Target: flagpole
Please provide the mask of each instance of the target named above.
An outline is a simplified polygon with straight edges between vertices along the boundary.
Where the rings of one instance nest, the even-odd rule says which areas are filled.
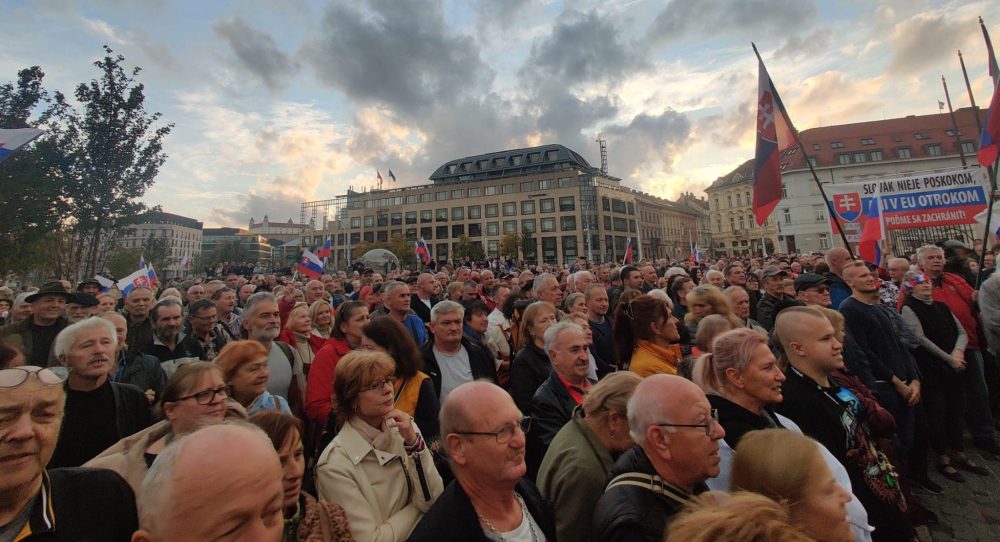
[[[982,133],[982,127],[981,122],[969,79],[963,56],[960,50],[958,50],[958,55],[965,83],[976,123],[978,132]]]
[[[964,152],[961,143],[961,139],[957,122],[952,105],[945,77],[942,74],[941,79],[949,111],[950,117],[952,121],[955,142],[957,143],[961,161],[963,168],[968,166]]]
[[[795,128],[790,117],[786,119],[795,135],[795,138],[801,153],[828,209],[832,209],[829,199],[808,156],[805,148],[799,133]],[[852,260],[856,258],[852,248],[848,241],[842,225],[835,211],[833,217],[838,229],[845,248],[847,249]],[[779,96],[775,93],[773,97],[781,109],[785,110],[784,106]],[[762,59],[753,41],[752,46],[755,54],[762,65],[763,63]]]

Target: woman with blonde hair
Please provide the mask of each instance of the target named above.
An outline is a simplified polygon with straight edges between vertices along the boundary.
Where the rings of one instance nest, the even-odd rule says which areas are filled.
[[[837,482],[822,455],[817,442],[792,430],[767,429],[746,434],[737,447],[732,472],[733,489],[761,494],[787,506],[790,514],[791,523],[816,540],[827,542],[851,542],[855,540],[847,512],[847,504],[852,498],[851,494]]]
[[[333,309],[330,303],[322,299],[313,302],[309,307],[309,313],[311,320],[313,333],[325,339],[330,338],[333,325]]]
[[[765,496],[749,492],[726,493],[710,491],[693,498],[671,522],[664,542],[820,542],[805,533],[791,523],[791,514],[788,506]]]
[[[516,404],[524,415],[530,415],[534,393],[548,377],[552,369],[548,355],[544,348],[544,333],[557,319],[557,310],[551,303],[540,301],[529,304],[521,317],[517,348],[519,349],[511,364],[510,377],[510,392]]]
[[[248,415],[263,410],[279,410],[291,415],[289,406],[285,398],[278,395],[272,395],[266,388],[269,376],[268,361],[268,351],[260,342],[252,340],[239,340],[227,344],[215,359],[215,364],[222,369],[225,382],[230,388],[233,399],[246,409]]]
[[[719,288],[710,284],[703,284],[689,291],[685,297],[688,309],[685,319],[685,324],[688,328],[692,337],[696,335],[699,321],[706,316],[713,314],[720,315],[730,320],[734,328],[740,326],[741,322],[736,316],[725,293]]]
[[[396,366],[389,354],[373,351],[353,351],[342,357],[337,365],[334,386],[335,411],[342,426],[337,435],[321,454],[316,467],[316,488],[319,499],[339,503],[346,511],[352,535],[359,541],[384,541],[401,542],[407,538],[422,516],[431,506],[443,490],[442,480],[434,464],[431,452],[411,416],[395,408],[393,398]]]
[[[281,332],[276,340],[287,343],[298,352],[299,356],[303,363],[303,370],[307,376],[316,354],[328,341],[313,330],[310,307],[304,302],[297,302],[290,311]]]
[[[587,311],[584,294],[579,292],[575,292],[570,294],[564,299],[562,307],[563,312],[567,314],[575,313],[585,315],[586,317]]]

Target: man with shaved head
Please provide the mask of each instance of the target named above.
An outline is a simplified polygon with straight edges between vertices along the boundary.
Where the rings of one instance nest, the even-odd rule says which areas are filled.
[[[719,474],[719,440],[726,435],[703,391],[689,380],[674,375],[654,375],[642,380],[628,402],[627,412],[631,436],[637,444],[621,456],[609,474],[610,482],[595,508],[590,540],[598,542],[645,540],[663,540],[669,520],[694,496],[708,490],[705,481]]]
[[[782,311],[776,320],[774,340],[788,366],[782,392],[784,399],[776,408],[778,412],[794,421],[804,433],[820,442],[845,466],[851,481],[853,492],[868,512],[869,520],[876,528],[875,540],[912,540],[912,530],[907,512],[907,503],[899,487],[898,473],[878,447],[878,442],[871,438],[860,398],[838,380],[834,373],[844,368],[843,349],[832,324],[818,309],[811,307],[792,307]]]
[[[437,291],[438,287],[433,275],[429,273],[421,273],[417,278],[415,285],[416,290],[411,296],[410,308],[425,324],[431,321],[430,313],[431,309],[438,301],[435,295]]]
[[[268,437],[260,429],[244,424],[223,424],[204,427],[177,439],[159,454],[145,477],[140,494],[139,529],[132,537],[132,542],[196,542],[210,540],[249,540],[265,542],[281,541],[284,527],[283,504],[282,465]]]
[[[851,296],[851,289],[844,281],[842,274],[844,267],[853,260],[849,251],[842,247],[835,247],[828,251],[825,258],[830,270],[823,275],[830,281],[831,295],[831,307],[838,308],[843,301]]]
[[[440,411],[441,441],[455,477],[409,536],[409,542],[463,542],[473,540],[555,540],[554,516],[551,507],[541,496],[534,484],[524,478],[526,471],[525,456],[526,434],[530,427],[530,418],[524,418],[508,393],[496,385],[481,380],[458,385],[446,398]]]

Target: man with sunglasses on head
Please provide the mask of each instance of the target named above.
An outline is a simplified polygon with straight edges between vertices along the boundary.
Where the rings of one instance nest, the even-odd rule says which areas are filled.
[[[69,326],[58,335],[55,342],[55,353],[62,365],[70,370],[66,385],[65,417],[60,436],[60,443],[56,448],[49,465],[60,467],[80,466],[122,438],[148,427],[152,422],[148,400],[144,392],[135,386],[111,381],[109,377],[117,347],[117,334],[115,326],[109,321],[99,318],[91,318]]]
[[[0,369],[0,540],[37,541],[64,541],[97,540],[113,542],[128,541],[138,525],[134,494],[126,482],[117,474],[107,470],[83,468],[47,469],[60,435],[66,398],[63,389],[66,373],[60,366],[49,369],[34,366]]]
[[[609,474],[611,481],[595,506],[591,535],[592,542],[625,542],[649,540],[663,540],[669,520],[694,496],[708,490],[705,481],[719,475],[719,441],[726,435],[703,391],[692,382],[679,376],[659,374],[647,377],[637,386],[627,406],[630,434],[637,445],[620,456]]]
[[[524,418],[508,393],[496,385],[481,380],[458,385],[448,396],[441,408],[441,444],[456,479],[448,485],[408,538],[409,542],[453,542],[504,540],[555,540],[554,514],[551,507],[531,482],[524,478],[526,472],[525,455],[526,433],[530,428],[530,418]]]

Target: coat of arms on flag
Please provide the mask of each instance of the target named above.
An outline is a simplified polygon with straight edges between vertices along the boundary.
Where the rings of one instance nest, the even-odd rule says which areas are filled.
[[[843,194],[838,194],[833,196],[833,208],[838,217],[847,222],[854,222],[859,218],[862,213],[862,204],[861,199],[858,193],[847,193]]]

